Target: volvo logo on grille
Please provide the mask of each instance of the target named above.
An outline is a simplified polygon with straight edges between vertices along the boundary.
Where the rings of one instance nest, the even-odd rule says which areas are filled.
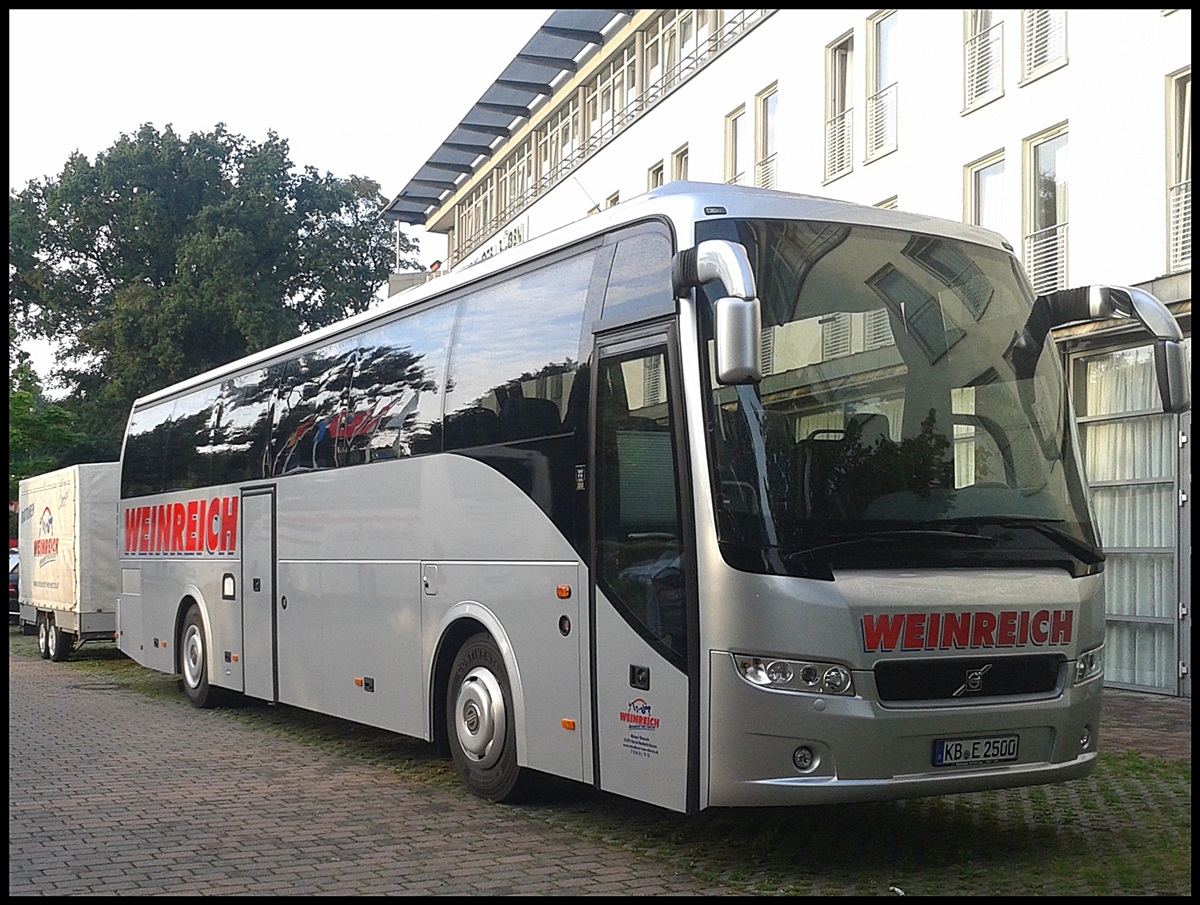
[[[967,669],[964,683],[953,693],[953,697],[958,697],[968,693],[977,693],[982,690],[983,682],[983,676],[991,669],[991,664],[987,664],[979,668]]]

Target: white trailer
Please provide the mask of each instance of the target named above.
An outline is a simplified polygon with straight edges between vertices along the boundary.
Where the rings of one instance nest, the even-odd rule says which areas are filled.
[[[116,540],[120,473],[120,463],[97,463],[71,466],[20,481],[18,546],[21,564],[18,592],[21,627],[26,634],[36,631],[42,657],[60,662],[88,641],[112,641],[116,625],[116,602],[119,592]]]

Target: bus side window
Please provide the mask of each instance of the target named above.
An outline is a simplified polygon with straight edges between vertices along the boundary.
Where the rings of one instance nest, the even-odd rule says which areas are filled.
[[[173,406],[164,459],[163,491],[191,489],[210,486],[212,461],[210,440],[213,411],[217,402],[218,387],[209,387],[176,399]]]
[[[439,451],[441,397],[451,330],[458,305],[451,303],[410,315],[372,330],[363,336],[360,348],[359,373],[352,392],[352,407],[364,422],[355,443],[364,453],[366,461],[373,462]]]
[[[570,392],[578,370],[580,337],[585,305],[596,255],[586,251],[483,287],[464,298],[450,359],[445,408],[445,449],[449,451],[493,444],[539,440],[562,433]]]
[[[211,465],[212,483],[216,485],[245,481],[259,477],[259,462],[262,456],[262,445],[267,438],[270,393],[265,370],[261,369],[224,381],[221,385],[212,437]]]
[[[164,458],[172,408],[172,402],[166,402],[136,412],[132,417],[123,454],[122,477],[122,497],[127,498],[148,495],[161,492]]]
[[[669,237],[659,232],[640,232],[621,239],[617,246],[606,292],[602,316],[605,321],[614,322],[665,314],[674,312],[674,299],[671,280],[672,246]]]

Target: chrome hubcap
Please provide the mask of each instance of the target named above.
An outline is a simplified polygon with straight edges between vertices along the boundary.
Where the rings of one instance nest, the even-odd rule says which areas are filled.
[[[471,671],[460,685],[456,702],[456,732],[461,747],[468,759],[481,768],[487,768],[496,763],[502,753],[506,728],[506,718],[503,695],[500,685],[494,674],[485,668],[480,667]]]
[[[185,631],[183,643],[182,658],[183,675],[189,687],[195,688],[199,686],[203,672],[203,641],[199,627],[191,624]]]

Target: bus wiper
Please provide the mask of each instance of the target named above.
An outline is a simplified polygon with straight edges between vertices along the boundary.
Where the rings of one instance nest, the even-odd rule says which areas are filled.
[[[958,543],[981,546],[992,546],[997,542],[996,538],[980,534],[944,529],[915,528],[884,530],[851,535],[836,535],[842,539],[828,543],[805,548],[785,555],[784,559],[797,559],[808,558],[837,551],[875,543],[892,544],[926,540],[940,542],[951,540]]]
[[[973,525],[993,525],[1005,528],[1025,528],[1033,530],[1055,543],[1059,547],[1086,564],[1091,565],[1099,564],[1106,559],[1103,551],[1049,522],[1062,520],[1048,520],[1043,517],[1011,515],[1009,516],[981,517],[966,519]]]

